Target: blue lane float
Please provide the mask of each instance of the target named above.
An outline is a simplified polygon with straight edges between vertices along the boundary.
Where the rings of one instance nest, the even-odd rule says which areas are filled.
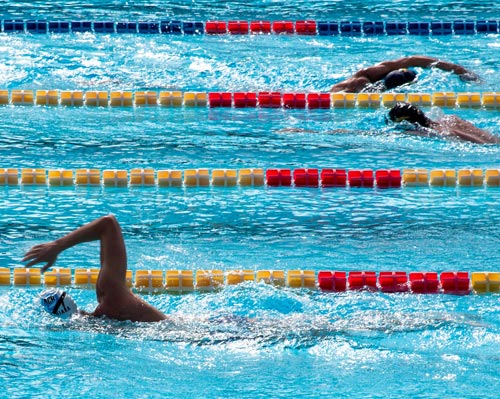
[[[1,31],[5,33],[24,33],[37,34],[60,33],[80,33],[85,32],[109,34],[185,34],[189,35],[214,34],[286,34],[332,36],[336,35],[347,36],[396,35],[439,36],[450,35],[499,34],[500,21],[494,20],[423,21],[322,21],[308,20],[286,21],[247,21],[243,20],[221,21],[191,21],[169,20],[137,21],[67,21],[21,20],[5,19],[0,21]]]

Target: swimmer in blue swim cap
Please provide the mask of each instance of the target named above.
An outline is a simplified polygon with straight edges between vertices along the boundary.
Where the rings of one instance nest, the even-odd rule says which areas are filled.
[[[413,104],[401,102],[392,107],[388,113],[387,123],[389,120],[395,123],[406,123],[406,127],[405,132],[410,134],[433,137],[451,138],[478,144],[496,144],[500,143],[500,137],[496,136],[489,132],[481,129],[469,122],[453,115],[446,115],[438,120],[432,120],[419,108]]]
[[[77,312],[77,306],[75,302],[66,292],[59,289],[52,288],[43,291],[39,295],[40,299],[40,303],[44,310],[50,314],[65,319],[71,318],[71,315]]]
[[[370,67],[360,70],[351,77],[343,81],[338,83],[331,88],[331,92],[348,92],[352,93],[365,92],[381,92],[408,84],[414,83],[417,79],[417,74],[409,68],[437,68],[446,71],[452,72],[457,75],[464,81],[480,81],[479,77],[474,73],[459,65],[439,60],[435,58],[423,56],[411,56],[395,60],[385,61]]]
[[[28,262],[26,268],[39,263],[46,263],[41,268],[42,273],[46,271],[56,262],[58,255],[67,249],[84,242],[99,241],[101,250],[100,256],[101,266],[96,284],[96,292],[98,305],[94,311],[88,315],[99,317],[105,316],[117,320],[127,320],[141,322],[153,322],[163,320],[168,317],[133,293],[127,285],[126,281],[127,261],[125,244],[120,226],[114,216],[108,215],[95,220],[54,241],[34,246],[25,254],[23,261]],[[76,303],[65,292],[58,290],[48,290],[40,293],[40,301],[45,310],[52,314],[63,317],[68,317],[77,311]]]

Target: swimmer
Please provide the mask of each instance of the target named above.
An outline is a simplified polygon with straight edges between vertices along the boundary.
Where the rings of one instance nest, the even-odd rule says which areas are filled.
[[[477,144],[500,144],[500,137],[474,126],[473,124],[454,115],[449,115],[435,121],[426,116],[423,111],[414,105],[407,103],[397,103],[389,112],[385,122],[401,123],[401,128],[408,134],[430,137],[456,139]],[[337,135],[340,134],[372,134],[377,131],[365,131],[357,129],[336,129],[325,131],[297,128],[284,128],[275,132],[280,134],[287,133],[312,133]]]
[[[360,70],[351,77],[343,81],[338,83],[331,88],[330,92],[348,92],[352,93],[365,92],[381,92],[408,84],[414,83],[417,79],[417,73],[407,68],[414,68],[412,67],[429,68],[434,67],[446,71],[452,72],[457,75],[464,81],[480,81],[479,77],[474,73],[469,71],[462,66],[439,60],[435,58],[423,56],[411,56],[395,60],[385,61],[370,67]]]
[[[154,322],[166,319],[167,316],[134,294],[126,285],[126,278],[127,262],[125,245],[120,226],[114,216],[108,215],[95,220],[54,241],[34,246],[24,255],[23,262],[27,261],[26,268],[39,263],[46,263],[41,268],[42,273],[49,269],[56,261],[59,254],[65,250],[81,243],[93,241],[100,241],[100,260],[101,266],[96,285],[96,292],[98,305],[92,313],[80,312],[80,313],[98,317],[104,316],[117,320],[125,320],[141,322]],[[45,310],[52,314],[66,318],[77,311],[77,306],[67,293],[59,290],[46,290],[40,294],[41,303]]]
[[[406,131],[411,134],[434,137],[453,138],[468,142],[479,144],[496,144],[500,143],[500,138],[487,131],[478,128],[471,123],[456,116],[452,115],[445,116],[437,121],[432,120],[428,117],[417,106],[407,103],[398,103],[388,112],[388,119],[395,123],[405,122],[409,124]]]

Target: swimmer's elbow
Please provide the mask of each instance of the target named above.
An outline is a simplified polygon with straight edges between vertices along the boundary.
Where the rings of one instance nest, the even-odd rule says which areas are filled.
[[[121,229],[118,222],[115,216],[111,214],[108,215],[104,216],[100,219],[100,223],[102,227],[102,231],[104,232],[112,230],[116,231]]]
[[[104,216],[100,219],[105,223],[110,224],[116,224],[118,223],[116,217],[114,215],[110,214],[108,215]]]

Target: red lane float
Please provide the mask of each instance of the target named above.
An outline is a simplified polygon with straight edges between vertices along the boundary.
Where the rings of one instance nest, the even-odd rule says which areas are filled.
[[[382,188],[397,188],[401,187],[401,174],[400,170],[377,170],[375,174],[375,178],[377,187]]]
[[[283,96],[283,106],[284,108],[293,109],[305,109],[306,107],[306,95],[303,93],[284,93]]]
[[[272,31],[271,21],[251,21],[250,24],[250,32],[254,34],[262,33],[266,34],[270,34]]]
[[[209,93],[208,94],[208,98],[209,106],[212,107],[231,107],[232,105],[232,93],[226,92],[222,93],[216,92],[211,92]]]
[[[281,106],[281,93],[279,92],[259,92],[258,94],[258,98],[259,106],[262,108],[280,108]]]
[[[311,109],[327,109],[331,108],[331,97],[329,93],[308,93],[307,96],[307,100],[308,108]]]
[[[292,178],[290,169],[268,169],[266,172],[266,176],[267,184],[274,187],[281,186],[291,186],[291,182]]]
[[[292,21],[273,21],[272,26],[273,32],[279,34],[283,33],[288,34],[293,34],[295,31],[294,22]]]
[[[348,290],[359,290],[378,291],[386,293],[400,293],[411,292],[417,294],[436,294],[441,293],[455,295],[467,295],[471,293],[471,279],[468,272],[442,272],[439,276],[437,272],[411,272],[408,274],[402,271],[383,271],[378,273],[374,271],[352,271],[347,273],[342,271],[319,271],[317,278],[318,288],[323,291],[342,292]],[[490,292],[499,292],[493,290]]]
[[[233,96],[234,106],[236,108],[256,107],[257,105],[257,94],[255,93],[235,92]]]
[[[372,170],[350,170],[348,173],[348,182],[351,187],[374,187],[374,174]]]
[[[317,278],[318,280],[318,285],[320,289],[326,291],[341,292],[346,291],[347,281],[346,272],[342,271],[320,271]]]
[[[226,34],[227,32],[227,23],[224,21],[207,21],[205,25],[205,32],[208,34]]]
[[[307,20],[305,21],[296,21],[295,26],[295,30],[297,34],[302,35],[316,35],[317,33],[317,25],[316,21]]]
[[[388,293],[407,292],[409,288],[408,285],[408,278],[406,272],[393,272],[383,271],[379,273],[379,280],[380,291]]]
[[[319,181],[318,169],[295,169],[293,172],[293,177],[295,186],[300,187],[318,187]]]
[[[440,276],[440,280],[442,289],[444,293],[458,295],[466,295],[470,293],[470,280],[468,272],[442,272]]]
[[[376,272],[372,271],[351,271],[348,275],[348,282],[350,290],[363,290],[376,291],[378,290],[377,283],[377,277]]]
[[[345,187],[347,179],[347,173],[345,169],[322,169],[321,174],[321,183],[322,187]]]
[[[438,293],[439,287],[438,274],[435,272],[411,272],[409,275],[410,287],[412,292],[416,293],[427,294]]]
[[[249,25],[248,21],[229,21],[227,25],[227,28],[230,34],[236,34],[234,35],[241,34],[245,34],[245,35],[249,33]]]

